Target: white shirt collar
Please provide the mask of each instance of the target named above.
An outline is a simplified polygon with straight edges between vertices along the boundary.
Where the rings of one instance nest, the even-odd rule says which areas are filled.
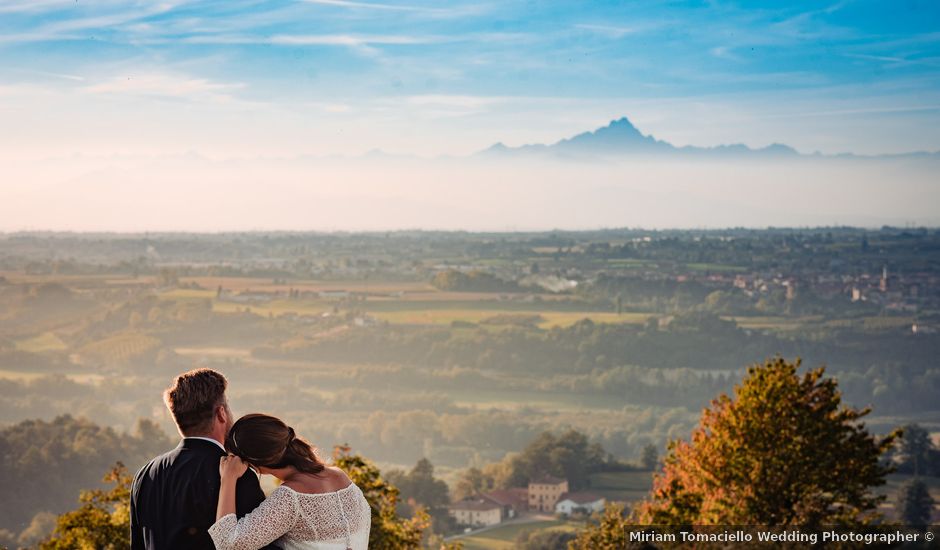
[[[183,439],[197,439],[211,442],[216,445],[225,452],[224,446],[221,443],[214,439],[206,437],[198,436],[188,436]]]

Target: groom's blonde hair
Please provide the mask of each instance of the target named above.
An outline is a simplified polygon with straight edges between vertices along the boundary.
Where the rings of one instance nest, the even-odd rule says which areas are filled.
[[[224,375],[214,370],[206,368],[199,368],[179,375],[174,380],[171,386],[164,391],[164,400],[180,432],[183,436],[208,432],[211,428],[213,416],[217,407],[226,405],[225,394],[227,387],[227,380]]]

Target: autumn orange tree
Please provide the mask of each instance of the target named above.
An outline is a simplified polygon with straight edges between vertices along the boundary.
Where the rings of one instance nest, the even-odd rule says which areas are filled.
[[[779,357],[749,368],[746,378],[734,388],[734,398],[722,394],[705,410],[690,440],[671,443],[662,473],[656,476],[650,497],[634,511],[635,523],[661,525],[864,525],[876,519],[876,507],[885,497],[873,495],[870,488],[885,484],[885,476],[890,470],[879,458],[895,442],[897,432],[879,439],[868,432],[860,421],[871,409],[860,410],[844,406],[835,379],[825,378],[823,366],[799,375],[800,360],[791,363]]]
[[[628,519],[622,518],[617,508],[609,507],[600,523],[584,530],[568,547],[576,549],[625,547],[624,525],[756,525],[817,527],[823,525],[863,526],[877,520],[876,507],[886,497],[873,495],[870,488],[883,485],[889,469],[880,458],[895,442],[897,431],[879,439],[868,432],[860,420],[871,411],[843,406],[835,379],[825,378],[823,367],[799,375],[800,361],[791,363],[779,357],[749,368],[746,377],[735,387],[733,397],[722,394],[707,407],[689,441],[673,441],[648,498],[639,504]]]

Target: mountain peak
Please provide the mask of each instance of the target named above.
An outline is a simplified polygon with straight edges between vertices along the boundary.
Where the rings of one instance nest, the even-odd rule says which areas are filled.
[[[630,130],[634,131],[639,132],[626,116],[621,117],[621,118],[613,120],[609,123],[608,128],[613,128],[623,130]]]
[[[668,142],[657,140],[653,135],[645,135],[624,115],[617,119],[612,120],[605,126],[560,140],[552,144],[531,144],[518,147],[509,147],[501,143],[495,144],[481,153],[492,154],[509,155],[517,152],[531,154],[547,154],[570,158],[580,157],[585,158],[608,157],[627,155],[681,155],[687,158],[697,158],[710,157],[719,158],[761,156],[786,157],[797,157],[799,153],[787,145],[775,143],[760,149],[753,149],[743,144],[720,145],[709,147],[686,145],[678,148]]]
[[[644,139],[645,137],[629,120],[626,116],[619,119],[612,120],[606,127],[602,127],[592,132],[586,133],[600,136],[611,137],[616,136],[620,138]]]

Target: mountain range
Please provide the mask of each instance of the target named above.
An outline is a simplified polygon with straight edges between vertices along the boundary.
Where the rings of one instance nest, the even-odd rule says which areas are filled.
[[[659,156],[701,158],[778,158],[782,159],[803,157],[812,158],[906,158],[912,157],[940,159],[940,152],[919,152],[889,155],[865,156],[852,154],[824,155],[818,152],[810,155],[801,154],[790,146],[778,143],[755,149],[743,144],[720,145],[712,147],[683,146],[679,147],[640,132],[625,116],[596,130],[584,132],[551,144],[529,144],[516,147],[507,146],[499,142],[475,155],[485,157],[546,156],[560,158],[578,158],[644,156]]]

